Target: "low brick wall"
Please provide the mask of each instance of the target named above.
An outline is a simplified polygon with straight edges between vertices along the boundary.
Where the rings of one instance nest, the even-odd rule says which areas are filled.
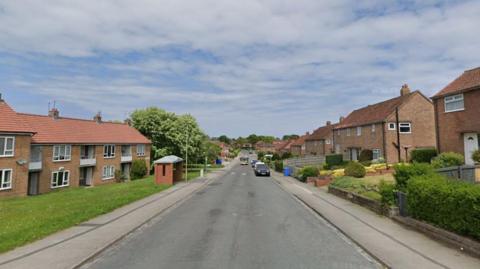
[[[480,242],[459,235],[434,226],[425,222],[421,221],[408,217],[395,216],[391,218],[400,223],[416,230],[430,237],[435,239],[446,243],[455,247],[471,254],[475,256],[480,257]]]
[[[379,202],[362,196],[345,190],[334,187],[330,185],[328,188],[328,192],[339,197],[350,201],[356,204],[360,205],[369,209],[377,213],[377,214],[384,215],[385,211],[381,203]]]

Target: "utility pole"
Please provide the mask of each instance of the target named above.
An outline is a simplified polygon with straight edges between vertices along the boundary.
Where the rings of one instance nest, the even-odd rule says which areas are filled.
[[[395,110],[396,122],[396,129],[397,141],[397,145],[398,161],[401,162],[402,162],[401,157],[401,153],[400,138],[400,134],[399,117],[399,110],[397,106]]]
[[[185,170],[186,168],[185,173],[185,181],[187,184],[188,180],[188,129],[187,127],[185,131],[186,137],[186,141],[185,146],[186,144],[185,150],[186,154],[185,158],[186,160],[185,164],[186,162]]]

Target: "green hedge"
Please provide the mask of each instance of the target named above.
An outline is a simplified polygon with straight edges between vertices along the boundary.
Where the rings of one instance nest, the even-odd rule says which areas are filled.
[[[275,171],[279,172],[283,172],[284,165],[283,167],[283,161],[279,160],[277,160],[274,162],[275,170]]]
[[[422,149],[415,149],[411,151],[411,162],[426,163],[430,163],[432,159],[438,155],[437,150],[434,148],[426,148]]]
[[[461,154],[453,152],[444,152],[446,153],[442,153],[436,157],[432,160],[432,164],[434,168],[442,168],[455,166],[459,166],[464,164],[464,156]]]
[[[137,159],[133,161],[130,174],[131,180],[139,179],[145,177],[147,173],[147,166],[145,160],[141,159]]]
[[[341,154],[329,154],[331,155],[326,155],[326,157],[325,161],[328,167],[336,166],[337,165],[341,165],[343,162],[343,155]]]
[[[402,192],[406,188],[408,181],[412,178],[416,176],[427,175],[433,175],[434,171],[431,165],[422,163],[414,163],[410,165],[408,164],[401,164],[395,165],[394,169],[395,171],[394,175],[398,189],[402,190]]]
[[[472,237],[476,239],[480,239],[480,185],[476,185],[459,181],[449,180],[439,175],[423,175],[414,177],[408,182],[407,189],[408,197],[407,202],[409,214],[413,217],[433,224],[456,233]]]
[[[302,182],[304,182],[306,181],[308,177],[317,177],[319,174],[319,170],[317,167],[313,166],[305,166],[301,171],[301,175],[300,177]]]
[[[369,149],[363,149],[360,153],[359,158],[359,162],[365,162],[372,161],[373,159],[373,151]]]

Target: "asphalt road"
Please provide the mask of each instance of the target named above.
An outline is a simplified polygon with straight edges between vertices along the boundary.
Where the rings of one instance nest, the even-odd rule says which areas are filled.
[[[251,167],[237,165],[228,174],[212,183],[205,189],[197,193],[183,204],[164,215],[157,221],[140,230],[106,251],[87,267],[92,268],[164,268],[168,269],[183,268],[300,268],[378,268],[378,264],[340,234],[283,190],[269,177],[255,177]]]

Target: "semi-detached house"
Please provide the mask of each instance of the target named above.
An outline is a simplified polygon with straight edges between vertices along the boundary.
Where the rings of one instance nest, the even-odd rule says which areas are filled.
[[[329,121],[327,121],[325,126],[320,127],[317,129],[310,135],[305,139],[305,151],[307,155],[324,155],[331,154],[333,150],[333,130],[336,125],[337,124],[333,124]]]
[[[58,109],[51,109],[48,116],[19,113],[15,112],[5,101],[0,99],[0,196],[31,195],[45,193],[57,188],[84,186],[94,186],[114,182],[116,176],[129,177],[132,162],[136,159],[145,160],[149,172],[151,142],[135,129],[127,124],[102,121],[100,114],[95,116],[94,120],[89,120],[60,117]]]
[[[417,148],[434,148],[436,144],[435,128],[433,104],[430,99],[426,97],[419,91],[411,92],[407,85],[403,85],[400,91],[400,96],[378,103],[361,108],[352,112],[345,118],[341,118],[339,123],[334,129],[334,149],[337,154],[343,154],[345,160],[357,160],[362,150],[366,149],[372,150],[374,159],[384,158],[385,162],[392,163],[408,160],[410,151]]]

